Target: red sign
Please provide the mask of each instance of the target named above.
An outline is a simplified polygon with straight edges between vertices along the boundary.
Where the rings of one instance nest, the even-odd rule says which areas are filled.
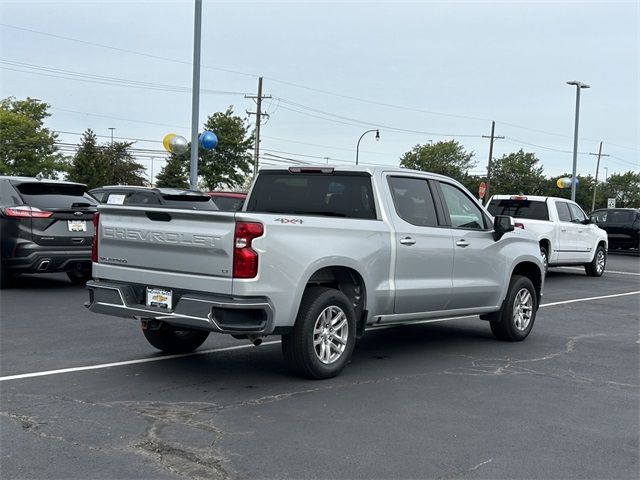
[[[485,182],[481,182],[479,186],[479,198],[484,198],[486,191],[486,184]]]

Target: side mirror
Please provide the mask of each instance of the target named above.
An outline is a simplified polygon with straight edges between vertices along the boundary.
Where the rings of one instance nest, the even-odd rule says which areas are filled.
[[[494,217],[494,229],[493,236],[496,241],[500,239],[504,234],[515,230],[515,222],[513,218],[509,216],[498,215]]]

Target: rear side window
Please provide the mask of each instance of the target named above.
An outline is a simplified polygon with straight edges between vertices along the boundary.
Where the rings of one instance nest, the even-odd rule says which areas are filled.
[[[508,199],[498,200],[494,199],[490,203],[488,207],[489,212],[494,216],[501,215],[505,215],[517,218],[521,218],[539,220],[549,220],[548,210],[546,202],[542,201],[537,201],[514,199]]]
[[[86,207],[97,205],[96,200],[87,193],[85,185],[46,184],[48,183],[37,182],[39,183],[23,183],[14,186],[26,204],[41,209],[72,208]]]
[[[571,222],[572,218],[569,209],[569,205],[565,202],[556,202],[555,204],[558,215],[560,221],[567,222]]]
[[[437,226],[437,217],[432,195],[427,180],[423,179],[403,177],[389,177],[389,183],[396,211],[399,217],[409,223],[419,226]]]
[[[606,219],[607,223],[614,223],[629,224],[633,223],[635,219],[635,215],[636,215],[634,211],[624,210],[610,210]]]
[[[268,213],[280,213],[314,215],[369,219],[377,219],[373,196],[370,175],[354,173],[300,173],[292,174],[287,171],[268,171],[260,174],[253,188],[246,211]]]

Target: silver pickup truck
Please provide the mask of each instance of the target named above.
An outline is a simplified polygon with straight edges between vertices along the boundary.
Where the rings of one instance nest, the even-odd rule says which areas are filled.
[[[226,333],[259,344],[265,335],[281,335],[284,358],[292,369],[311,378],[326,378],[338,374],[349,361],[356,341],[368,327],[476,314],[490,322],[491,330],[499,340],[520,341],[527,337],[533,326],[543,289],[543,265],[537,240],[526,230],[515,228],[512,217],[498,215],[493,221],[480,204],[458,183],[448,177],[405,169],[357,167],[294,167],[260,169],[242,211],[227,212],[110,205],[101,205],[94,221],[96,234],[93,244],[93,280],[87,283],[90,295],[87,307],[94,312],[141,320],[145,337],[155,347],[166,352],[189,352],[199,347],[211,332]]]

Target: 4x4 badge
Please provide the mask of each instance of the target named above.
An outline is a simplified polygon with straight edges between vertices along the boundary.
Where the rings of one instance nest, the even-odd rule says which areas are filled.
[[[75,214],[73,215],[79,216],[83,215],[83,213],[79,211],[77,211],[73,213]]]

